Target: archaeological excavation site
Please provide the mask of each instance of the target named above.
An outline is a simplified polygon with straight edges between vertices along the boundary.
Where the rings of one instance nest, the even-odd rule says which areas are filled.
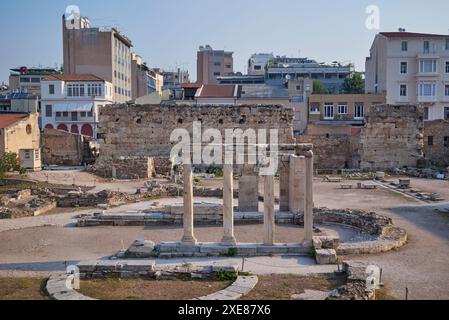
[[[407,125],[410,131],[398,130],[406,117],[413,117],[416,107],[378,106],[371,117],[386,117],[385,108],[395,108],[395,113],[388,113],[388,127],[378,121],[370,123],[351,139],[351,146],[359,145],[357,154],[353,153],[353,169],[332,169],[322,164],[341,158],[347,145],[332,140],[296,138],[294,134],[293,109],[276,105],[208,106],[119,104],[102,108],[99,120],[100,151],[94,162],[82,168],[67,165],[49,166],[42,171],[29,173],[25,176],[10,176],[1,180],[0,238],[20,237],[12,248],[0,240],[4,261],[0,270],[7,275],[13,269],[27,270],[45,284],[44,298],[56,300],[113,300],[136,294],[139,299],[212,300],[271,299],[279,295],[279,282],[291,292],[278,298],[291,300],[365,300],[402,299],[412,292],[397,268],[400,256],[405,254],[412,262],[420,248],[408,234],[417,234],[418,212],[424,210],[437,219],[443,219],[447,213],[439,204],[449,201],[447,181],[434,176],[432,171],[418,168],[422,153],[422,125]],[[65,147],[61,135],[52,134],[55,146]],[[157,289],[158,284],[167,287],[166,291]],[[116,288],[117,280],[124,287]]]

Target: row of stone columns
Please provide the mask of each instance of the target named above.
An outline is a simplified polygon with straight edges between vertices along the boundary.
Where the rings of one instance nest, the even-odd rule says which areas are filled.
[[[291,155],[288,160],[288,165],[284,165],[280,170],[280,207],[281,211],[286,211],[286,209],[297,215],[302,209],[304,213],[305,244],[311,244],[313,235],[313,151],[308,151],[305,156],[299,156]],[[234,233],[234,209],[233,196],[234,192],[233,169],[232,165],[225,164],[223,168],[224,181],[223,190],[223,232],[222,245],[236,245],[236,241]],[[184,233],[182,240],[182,244],[186,246],[191,246],[197,243],[194,233],[193,188],[193,179],[192,166],[184,164],[184,213],[183,217]],[[264,245],[272,245],[275,243],[275,207],[274,184],[274,176],[263,176],[264,184]],[[258,178],[255,179],[249,178],[250,174],[246,173],[246,179],[252,182],[251,186],[246,185],[245,187],[239,186],[240,191],[249,192],[249,199],[255,198],[253,203],[244,201],[244,207],[249,207],[258,211]],[[253,193],[257,195],[256,199]]]

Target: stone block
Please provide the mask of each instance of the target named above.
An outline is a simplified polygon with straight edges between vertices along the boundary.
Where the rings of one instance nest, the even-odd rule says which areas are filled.
[[[267,246],[261,245],[257,247],[257,252],[259,255],[270,254],[276,255],[279,254],[286,254],[288,253],[288,249],[287,246],[283,245],[279,245]]]
[[[321,265],[336,264],[337,262],[337,254],[335,250],[333,249],[318,249],[320,250],[316,250],[316,256],[315,256],[317,264]]]

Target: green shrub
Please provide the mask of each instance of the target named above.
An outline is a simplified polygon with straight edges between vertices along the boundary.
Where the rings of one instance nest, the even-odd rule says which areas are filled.
[[[238,275],[236,272],[232,272],[223,270],[220,270],[215,272],[215,278],[219,281],[233,281],[237,279]]]
[[[316,256],[316,249],[314,247],[310,247],[309,252],[309,256],[313,258]]]
[[[235,248],[229,248],[228,251],[227,255],[230,257],[232,257],[236,256],[237,252],[237,249]]]
[[[4,154],[2,158],[0,158],[0,178],[4,177],[5,173],[9,172],[14,171],[24,172],[25,173],[23,168],[21,168],[19,159],[16,153],[8,152]]]

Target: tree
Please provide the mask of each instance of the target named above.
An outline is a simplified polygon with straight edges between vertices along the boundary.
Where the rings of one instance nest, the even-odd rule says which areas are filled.
[[[353,77],[347,78],[345,79],[342,85],[342,89],[343,93],[350,94],[363,94],[365,91],[365,82],[363,78],[361,73],[354,73]]]
[[[3,178],[5,173],[7,172],[16,171],[22,172],[23,171],[20,165],[20,162],[16,153],[8,152],[4,154],[2,158],[0,158],[0,178]]]
[[[319,80],[313,80],[313,93],[316,94],[322,94],[326,91],[325,90],[323,83]]]

